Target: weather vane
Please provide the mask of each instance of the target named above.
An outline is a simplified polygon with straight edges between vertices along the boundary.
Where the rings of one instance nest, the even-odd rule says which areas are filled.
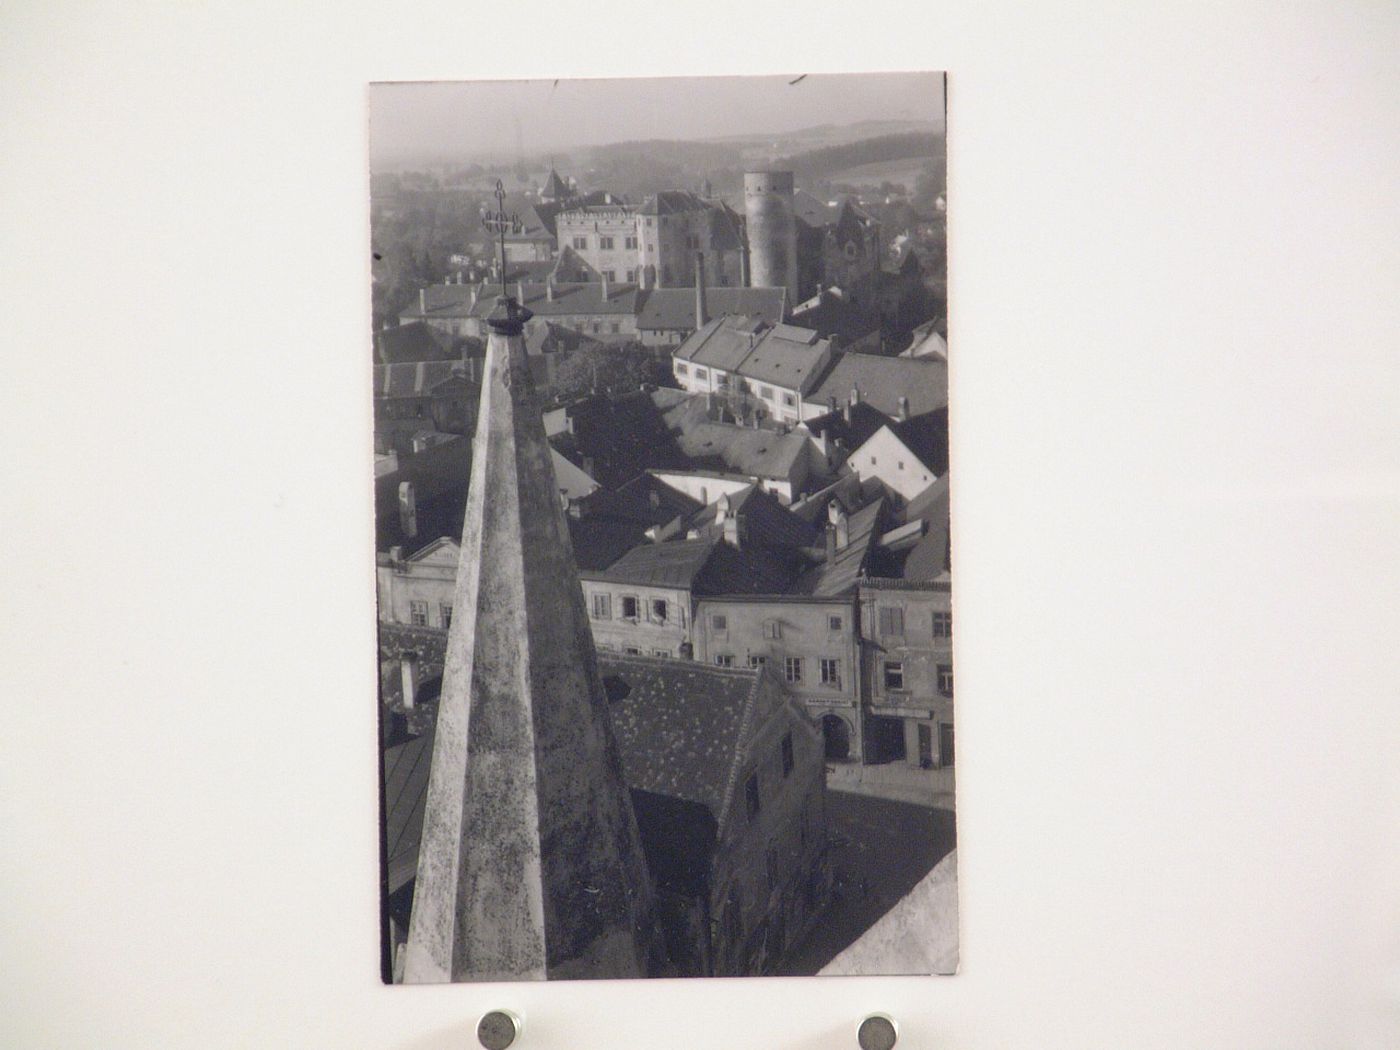
[[[507,232],[518,234],[523,230],[517,213],[507,214],[504,209],[504,202],[506,194],[502,181],[497,179],[494,192],[498,207],[494,213],[483,208],[482,215],[483,227],[499,234],[500,267],[502,296],[506,296],[506,268],[505,237]]]

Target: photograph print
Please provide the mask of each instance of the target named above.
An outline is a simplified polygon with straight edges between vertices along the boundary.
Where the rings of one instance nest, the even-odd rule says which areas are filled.
[[[958,955],[948,393],[945,76],[934,73],[376,83],[368,88],[382,925],[381,973],[390,984],[561,979],[955,973]]]

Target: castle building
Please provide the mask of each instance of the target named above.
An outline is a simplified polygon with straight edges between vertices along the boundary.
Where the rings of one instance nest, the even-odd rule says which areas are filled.
[[[653,891],[610,719],[522,335],[531,313],[502,296],[487,318],[490,334],[443,677],[427,784],[413,899],[401,973],[405,983],[581,977],[620,978],[656,975],[665,969],[665,951],[655,919]]]
[[[687,191],[663,191],[648,198],[638,210],[636,232],[640,246],[640,279],[646,288],[692,286],[696,279],[696,252],[703,258],[708,281],[719,287],[750,285],[760,287],[771,286],[771,282],[746,279],[743,246],[743,219],[722,201],[705,199]]]
[[[555,219],[557,240],[561,250],[568,248],[577,253],[588,265],[611,282],[637,282],[640,269],[640,256],[636,217],[633,209],[623,204],[583,205],[560,212]]]

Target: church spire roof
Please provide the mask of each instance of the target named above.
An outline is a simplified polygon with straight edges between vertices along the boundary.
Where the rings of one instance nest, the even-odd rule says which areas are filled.
[[[549,175],[540,192],[540,200],[559,200],[569,196],[569,188],[563,181],[555,169],[551,167]]]
[[[532,313],[503,296],[486,320],[491,325],[452,619],[442,685],[404,974],[405,982],[637,977],[655,974],[663,958],[654,926],[652,891],[608,710],[549,451],[520,332]]]

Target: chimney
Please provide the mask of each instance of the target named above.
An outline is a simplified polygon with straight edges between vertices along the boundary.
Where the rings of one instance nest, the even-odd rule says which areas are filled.
[[[546,297],[548,301],[553,302],[555,298],[555,287],[553,277],[550,276],[546,278]]]
[[[852,421],[852,402],[848,402],[842,406],[842,412],[845,422],[849,425]]]
[[[418,683],[418,659],[416,653],[408,652],[401,654],[400,658],[401,680],[403,699],[403,708],[411,710],[415,706]]]
[[[420,313],[426,313],[427,308],[426,305],[426,288],[422,288],[419,293],[419,301]]]
[[[606,273],[600,274],[601,286],[601,298],[604,303],[608,302],[609,294],[609,285]]]
[[[516,287],[516,294],[517,302],[521,305],[525,305],[525,289],[523,281],[518,281]]]
[[[829,566],[835,561],[837,550],[837,546],[836,531],[834,526],[829,525],[824,530],[825,538],[826,562]]]
[[[728,517],[731,505],[728,494],[722,494],[717,502],[716,519],[716,523],[724,523]]]
[[[471,291],[469,297],[469,311],[475,309],[479,292],[478,288],[474,286]]]
[[[843,550],[849,544],[849,528],[847,515],[838,500],[833,499],[828,505],[828,519],[834,534],[836,550]]]
[[[860,403],[861,399],[861,393],[859,390],[858,386],[853,386],[849,398],[849,403],[853,406]]]
[[[705,278],[705,263],[703,251],[696,251],[695,314],[695,325],[697,329],[706,324],[709,319],[707,308]]]
[[[402,566],[403,560],[403,550],[402,546],[390,546],[389,553],[389,559],[392,566],[397,567]]]
[[[902,421],[909,419],[909,401],[907,396],[900,395],[898,399],[898,407],[897,411],[898,419]]]
[[[406,538],[413,538],[417,535],[416,502],[413,483],[405,481],[400,483],[398,490],[400,521],[402,531]]]
[[[835,393],[828,395],[828,411],[833,414],[837,411],[837,399]]]
[[[742,527],[742,518],[738,515],[730,515],[723,522],[724,539],[737,549],[741,547]]]

